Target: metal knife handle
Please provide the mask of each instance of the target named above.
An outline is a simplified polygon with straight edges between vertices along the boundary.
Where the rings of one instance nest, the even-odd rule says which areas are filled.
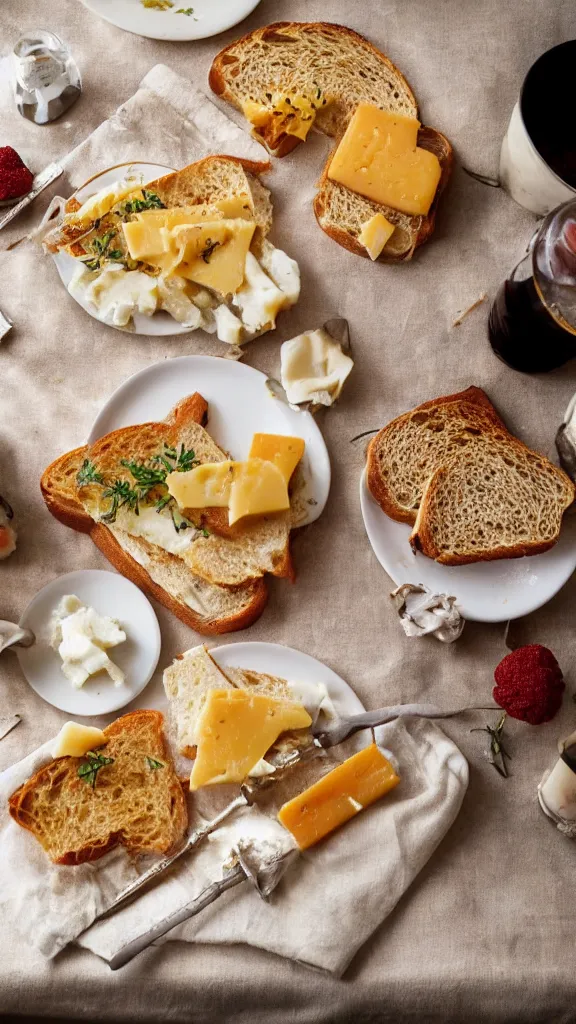
[[[246,875],[242,866],[238,865],[218,881],[213,883],[202,891],[197,898],[183,908],[167,916],[157,924],[121,948],[109,961],[109,965],[112,970],[117,970],[128,963],[141,952],[147,948],[155,941],[178,925],[195,916],[221,896],[225,892],[246,879]]]
[[[497,706],[473,705],[453,710],[446,711],[433,704],[403,704],[378,709],[341,719],[325,731],[316,735],[316,739],[322,747],[330,747],[339,744],[362,729],[373,728],[403,717],[418,717],[430,719],[445,719],[472,710],[498,710]]]
[[[224,808],[222,812],[209,821],[195,829],[187,838],[183,846],[170,856],[158,862],[123,889],[114,901],[104,912],[93,920],[98,921],[111,916],[124,906],[133,901],[141,890],[163,876],[168,869],[181,857],[193,849],[207,836],[213,831],[232,813],[236,810],[247,805],[249,801],[244,795],[240,794]]]
[[[0,230],[18,216],[20,212],[24,209],[49,185],[63,173],[63,168],[57,164],[51,164],[36,176],[31,191],[12,207],[2,216],[0,216]]]
[[[21,627],[17,624],[4,620],[0,620],[0,652],[10,647],[17,646],[26,648],[31,646],[35,641],[35,635],[31,630]]]

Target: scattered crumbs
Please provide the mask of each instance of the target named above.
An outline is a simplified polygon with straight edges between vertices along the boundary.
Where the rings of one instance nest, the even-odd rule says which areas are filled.
[[[460,314],[454,322],[453,321],[452,327],[456,327],[462,324],[462,323],[467,316],[487,299],[487,293],[483,292],[479,298]]]

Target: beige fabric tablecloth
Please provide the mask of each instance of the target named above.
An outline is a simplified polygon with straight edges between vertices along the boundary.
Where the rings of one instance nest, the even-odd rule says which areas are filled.
[[[559,734],[573,729],[576,710],[569,693],[557,721],[537,729],[514,722],[509,727],[513,777],[504,782],[482,758],[484,738],[453,722],[445,727],[471,761],[471,785],[456,825],[379,933],[360,951],[343,980],[337,982],[247,947],[201,948],[172,943],[150,952],[117,975],[87,951],[69,951],[46,965],[0,924],[0,1012],[105,1020],[300,1022],[393,1021],[575,1021],[574,931],[576,848],[558,835],[536,806],[534,790]],[[493,358],[486,341],[486,303],[453,330],[452,320],[484,291],[492,295],[531,235],[535,221],[501,192],[475,183],[458,167],[442,205],[435,238],[408,267],[372,266],[345,253],[317,229],[309,204],[315,178],[303,150],[290,158],[290,191],[275,192],[275,236],[300,263],[304,284],[300,304],[283,318],[278,332],[249,346],[245,361],[267,371],[277,368],[279,342],[337,313],[350,319],[357,365],[339,408],[322,421],[334,468],[331,501],[321,521],[296,539],[297,586],[274,582],[271,603],[259,622],[239,638],[273,640],[299,647],[329,663],[352,684],[368,707],[403,699],[466,703],[489,694],[493,667],[505,652],[502,627],[469,624],[456,646],[404,638],[389,606],[390,583],[370,549],[361,520],[357,490],[363,450],[349,438],[434,395],[475,384],[485,387],[510,424],[526,441],[552,454],[555,428],[576,383],[576,365],[541,378],[517,375]],[[0,474],[19,513],[20,548],[1,569],[0,616],[15,619],[40,586],[61,572],[105,564],[87,539],[64,530],[45,511],[38,490],[38,475],[52,457],[83,438],[100,405],[119,382],[147,363],[183,352],[181,339],[129,339],[75,314],[50,265],[38,258],[35,279],[22,283],[18,249],[0,256],[0,304],[18,325],[0,349]],[[279,19],[338,20],[366,34],[400,66],[417,93],[425,121],[445,131],[455,144],[458,163],[494,175],[500,142],[524,72],[541,51],[576,34],[573,0],[479,0],[475,3],[458,0],[265,0],[242,29]],[[160,61],[199,81],[216,50],[240,30],[196,44],[158,43],[121,32],[94,17],[77,0],[5,1],[0,7],[0,46],[3,53],[25,28],[51,27],[69,42],[82,70],[85,92],[78,104],[53,127],[35,127],[15,112],[0,63],[0,144],[12,144],[36,169],[71,150],[135,89],[146,71]],[[16,760],[56,731],[64,716],[34,696],[9,655],[0,662],[0,696],[4,710],[21,712],[25,721],[0,743],[0,768]],[[514,642],[540,641],[555,650],[569,681],[574,670],[573,609],[575,578],[547,607],[512,626]],[[192,643],[193,635],[160,608],[164,662]],[[206,337],[195,350],[216,355],[216,342]],[[317,137],[318,170],[328,144]],[[38,320],[45,326],[41,343],[35,341]]]

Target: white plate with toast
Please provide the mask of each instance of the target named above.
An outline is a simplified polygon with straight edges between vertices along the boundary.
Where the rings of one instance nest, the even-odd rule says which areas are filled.
[[[76,190],[74,196],[81,204],[99,191],[112,186],[127,177],[134,178],[136,184],[144,185],[175,170],[169,166],[146,162],[137,161],[130,163],[123,163],[107,169],[91,178]],[[172,336],[191,333],[193,328],[183,326],[165,311],[159,310],[152,316],[146,316],[141,313],[135,313],[133,318],[134,330],[107,324],[117,330],[136,335],[165,336]],[[78,266],[78,260],[65,251],[60,251],[52,255],[63,286],[67,289]],[[107,323],[99,317],[95,308],[79,292],[69,297],[77,303],[94,319],[102,323]]]
[[[58,577],[45,586],[34,598],[21,617],[19,625],[35,633],[36,641],[30,648],[15,648],[21,669],[30,685],[40,697],[57,708],[75,716],[94,716],[111,713],[125,706],[141,693],[153,675],[160,655],[161,641],[158,621],[152,606],[144,594],[126,578],[116,573],[98,570],[79,570]],[[117,687],[103,671],[89,678],[79,690],[62,673],[60,656],[50,647],[51,617],[61,599],[67,595],[75,595],[86,605],[95,608],[98,613],[115,618],[126,633],[126,641],[113,648],[110,657],[125,674],[125,681]]]
[[[266,384],[266,375],[243,363],[210,356],[182,356],[150,365],[127,379],[112,395],[95,420],[87,440],[89,445],[113,430],[150,421],[162,421],[174,406],[186,396],[198,391],[208,402],[208,431],[216,443],[235,458],[241,460],[247,458],[254,433],[262,432],[303,437],[306,446],[301,465],[304,482],[303,498],[309,507],[308,517],[298,525],[311,524],[321,515],[329,494],[331,473],[329,456],[322,434],[310,413],[293,409],[280,399],[273,397]]]
[[[81,0],[85,7],[114,26],[138,35],[154,39],[169,41],[187,41],[210,37],[236,25],[250,14],[259,4],[260,0],[197,0],[190,6],[186,0],[170,0],[165,9],[162,9],[162,0],[158,4],[158,8],[146,7],[138,0]]]
[[[435,592],[455,596],[458,609],[465,619],[484,622],[504,622],[533,612],[553,598],[576,570],[576,516],[566,516],[558,543],[546,553],[526,557],[474,563],[462,566],[445,566],[412,550],[409,541],[412,528],[387,517],[369,491],[364,470],[360,484],[360,501],[366,531],[376,557],[397,586],[404,583],[423,584]]]

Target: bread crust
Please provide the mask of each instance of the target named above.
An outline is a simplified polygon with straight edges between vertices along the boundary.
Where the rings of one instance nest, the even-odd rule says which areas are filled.
[[[43,498],[50,513],[65,526],[88,535],[112,565],[145,593],[159,602],[190,628],[203,635],[218,635],[247,628],[261,616],[268,599],[268,587],[263,577],[237,586],[226,587],[232,592],[251,591],[251,600],[241,612],[220,619],[208,620],[199,615],[186,605],[178,601],[153,580],[145,568],[124,550],[108,528],[92,519],[77,499],[58,490],[57,483],[63,475],[76,475],[88,450],[87,445],[60,456],[50,464],[43,474],[40,485]],[[207,421],[208,402],[197,392],[185,398],[174,407],[168,419],[170,437],[177,438],[182,425],[193,420],[203,426]],[[293,569],[289,550],[284,564],[279,567],[279,573],[293,579]],[[124,435],[125,427],[106,435],[107,440]],[[167,554],[165,558],[176,558]]]
[[[390,428],[395,427],[415,413],[433,408],[442,407],[456,401],[468,401],[482,407],[494,427],[508,431],[506,427],[485,392],[476,386],[471,386],[463,391],[424,402],[408,412],[397,417],[380,430],[369,442],[366,453],[366,474],[367,484],[371,494],[386,515],[393,520],[414,526],[417,519],[417,513],[404,509],[396,503],[387,484],[382,477],[378,463],[377,454],[381,438]]]
[[[157,740],[162,752],[162,758],[170,767],[174,775],[174,784],[172,788],[172,797],[174,813],[174,835],[171,842],[158,852],[167,854],[173,849],[183,836],[188,822],[188,815],[185,795],[174,769],[173,763],[163,730],[164,718],[161,712],[153,710],[136,710],[127,714],[116,720],[103,730],[108,740],[121,732],[139,731],[141,723],[145,719],[157,732]],[[35,830],[31,827],[23,811],[26,799],[39,784],[50,778],[55,770],[59,771],[62,764],[69,764],[74,771],[83,758],[62,757],[55,759],[42,767],[10,796],[8,806],[11,817],[23,828],[35,835]],[[141,851],[127,842],[122,842],[122,834],[117,832],[108,834],[106,841],[68,852],[53,862],[60,864],[74,866],[99,859],[112,848],[120,844],[124,845],[127,851],[136,853]]]

